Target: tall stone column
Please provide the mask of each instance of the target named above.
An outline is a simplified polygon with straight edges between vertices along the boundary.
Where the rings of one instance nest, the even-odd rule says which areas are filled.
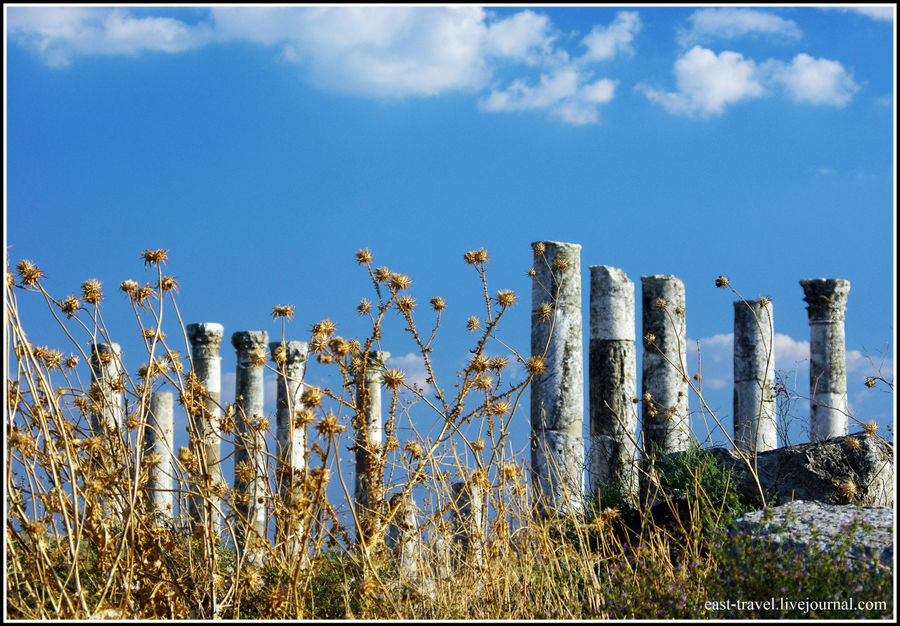
[[[469,481],[458,481],[451,484],[452,508],[451,506],[452,562],[454,567],[458,567],[466,562],[477,565],[482,565],[484,557],[485,505],[483,488]]]
[[[805,293],[810,329],[810,434],[812,442],[847,435],[849,408],[847,398],[844,318],[850,284],[848,280],[819,278],[799,281]]]
[[[264,417],[264,372],[265,352],[268,336],[267,331],[239,331],[232,334],[231,342],[236,350],[235,407],[237,431],[235,442],[235,474],[234,487],[236,494],[236,510],[240,517],[238,524],[238,540],[242,550],[266,538],[266,518],[265,499],[267,492],[266,452],[265,433],[259,426],[259,420]],[[258,554],[258,550],[248,550],[248,556],[255,558]]]
[[[774,337],[773,304],[767,300],[734,301],[733,377],[734,381],[733,410],[734,441],[738,449],[749,453],[769,451],[777,448],[777,418],[774,385]]]
[[[636,432],[637,426],[636,395],[635,318],[634,284],[621,269],[601,265],[591,267],[589,373],[590,429],[590,446],[588,470],[590,493],[601,495],[613,481],[619,481],[627,493],[636,494],[638,485]]]
[[[146,487],[150,506],[159,513],[168,517],[173,517],[173,479],[174,473],[172,465],[174,440],[174,398],[172,392],[153,392],[150,396],[150,404],[143,435],[144,447],[143,463],[150,465],[148,482]]]
[[[584,487],[583,392],[583,357],[580,256],[581,245],[547,241],[533,243],[534,257],[533,268],[531,354],[538,357],[544,353],[545,371],[535,376],[531,384],[531,444],[532,482],[535,501],[543,515],[555,510],[561,513],[576,513],[583,510]],[[547,320],[548,306],[553,308],[553,314]]]
[[[422,547],[418,531],[418,527],[416,514],[417,510],[415,500],[410,496],[402,502],[394,520],[388,527],[386,538],[386,546],[397,552],[398,563],[402,581],[406,581],[415,578],[418,561],[421,555]]]
[[[284,351],[284,361],[276,366],[283,374],[278,377],[277,384],[276,425],[276,454],[279,465],[276,475],[277,489],[284,505],[289,508],[298,501],[303,484],[307,435],[305,426],[297,424],[295,417],[304,407],[301,398],[303,390],[303,380],[308,352],[308,343],[300,341],[270,342],[269,349],[274,357],[282,347]],[[282,515],[282,519],[277,520],[276,543],[284,545],[288,555],[300,558],[302,547],[300,543],[305,530],[295,514]]]
[[[383,425],[381,401],[382,374],[386,360],[390,357],[390,353],[382,351],[369,351],[365,373],[365,388],[357,399],[358,413],[365,421],[356,425],[356,434],[355,449],[356,459],[355,488],[354,490],[357,512],[367,536],[372,529],[368,527],[372,521],[369,511],[374,501],[380,497],[378,493],[383,489],[383,477],[380,470],[376,467],[383,440]],[[377,484],[370,484],[370,480],[376,480]]]
[[[186,329],[191,346],[191,357],[193,370],[199,383],[205,387],[207,392],[204,402],[206,410],[203,417],[196,426],[202,439],[208,474],[205,478],[209,481],[221,482],[224,486],[225,481],[221,466],[221,432],[218,422],[222,418],[221,399],[221,359],[219,351],[224,329],[222,325],[217,323],[196,323],[187,325]],[[205,498],[192,498],[191,503],[192,514],[197,522],[203,525],[211,524],[217,533],[222,530],[222,519],[219,512],[220,498],[210,492]]]
[[[689,448],[690,442],[689,402],[688,394],[689,386],[686,374],[686,338],[685,291],[682,281],[671,275],[642,276],[642,313],[643,335],[642,376],[642,422],[644,451],[652,456],[654,448],[664,453],[680,451]]]
[[[90,360],[92,389],[97,393],[93,399],[98,410],[91,413],[91,429],[95,436],[99,436],[106,430],[118,431],[124,427],[124,393],[115,389],[122,373],[121,349],[118,343],[94,343],[92,347]]]

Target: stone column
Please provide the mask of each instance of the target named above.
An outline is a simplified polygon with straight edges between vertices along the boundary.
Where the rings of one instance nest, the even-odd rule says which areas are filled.
[[[634,284],[621,269],[601,265],[591,267],[589,373],[590,427],[590,448],[588,470],[590,493],[601,495],[614,480],[622,484],[626,493],[637,494],[637,431]]]
[[[416,514],[417,510],[416,504],[413,498],[410,496],[402,502],[394,520],[388,527],[386,538],[386,546],[391,549],[397,551],[401,579],[406,581],[415,578],[417,565],[421,552],[421,542],[418,532],[418,527]]]
[[[458,481],[451,484],[451,496],[452,500],[451,513],[452,550],[453,554],[451,559],[454,567],[459,567],[464,563],[479,565],[483,564],[484,554],[485,505],[483,488],[470,482]]]
[[[663,453],[680,451],[689,448],[690,442],[689,402],[688,394],[689,386],[686,374],[686,340],[685,295],[684,285],[678,278],[668,275],[642,276],[642,313],[643,335],[642,376],[642,426],[644,452],[652,455],[654,447]]]
[[[172,392],[153,392],[150,396],[150,404],[143,435],[144,447],[143,463],[149,466],[149,480],[146,487],[149,501],[148,505],[159,513],[168,517],[173,517],[173,479],[174,473],[172,465],[174,440],[174,398]]]
[[[373,503],[379,496],[374,494],[383,489],[381,472],[376,466],[383,441],[383,426],[381,400],[382,373],[390,353],[382,351],[369,351],[365,373],[365,388],[357,399],[359,414],[365,422],[356,425],[355,457],[356,467],[354,493],[358,515],[366,532],[370,520],[369,510]],[[374,479],[379,483],[372,485],[369,481]]]
[[[277,379],[276,442],[276,453],[279,465],[276,475],[277,488],[284,505],[289,508],[298,501],[305,473],[306,427],[296,423],[295,417],[304,407],[300,399],[303,391],[303,380],[309,344],[301,341],[271,342],[268,347],[274,359],[280,348],[284,350],[284,362],[275,366],[283,373]],[[300,512],[294,512],[277,521],[276,543],[284,545],[288,555],[299,557],[302,549],[300,543],[305,530],[296,516]]]
[[[775,367],[773,306],[770,300],[734,301],[733,377],[734,381],[733,410],[734,441],[738,449],[749,453],[769,451],[777,448],[777,418],[774,385],[774,373]]]
[[[846,435],[848,431],[848,416],[849,408],[847,398],[844,317],[851,282],[843,279],[827,279],[820,278],[799,281],[805,293],[810,329],[810,437],[813,442]]]
[[[237,432],[235,443],[235,478],[234,482],[236,510],[240,518],[238,522],[238,539],[241,550],[266,538],[266,514],[265,501],[267,486],[265,430],[261,429],[259,424],[264,415],[264,372],[265,352],[268,336],[267,331],[239,331],[232,335],[231,342],[236,350],[235,409]],[[248,554],[255,559],[258,550],[248,550]]]
[[[221,360],[219,350],[224,330],[223,325],[216,323],[196,323],[187,325],[186,329],[191,346],[191,357],[193,370],[199,383],[206,387],[207,395],[204,399],[206,410],[203,417],[196,425],[202,438],[209,480],[225,484],[221,466],[221,431],[217,422],[222,418],[221,399]],[[191,509],[195,520],[201,524],[211,524],[217,533],[222,530],[222,518],[218,511],[220,504],[220,497],[210,494],[205,498],[195,498],[191,500]]]
[[[91,428],[94,435],[99,437],[106,430],[120,431],[124,425],[124,393],[114,390],[122,374],[121,349],[118,343],[97,343],[92,345],[90,362],[91,372],[91,386],[96,391],[96,395],[93,399],[99,410],[91,414]]]
[[[540,512],[578,513],[583,509],[584,486],[583,393],[583,353],[581,296],[580,245],[548,241],[532,243],[534,251],[532,308],[531,355],[536,356],[544,355],[546,371],[535,376],[531,384],[531,455],[534,498]],[[553,307],[553,313],[549,320],[543,319],[548,306]]]

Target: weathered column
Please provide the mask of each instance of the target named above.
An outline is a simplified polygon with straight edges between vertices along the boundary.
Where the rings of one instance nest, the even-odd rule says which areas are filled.
[[[355,459],[356,463],[355,484],[354,490],[357,512],[367,536],[375,530],[367,527],[372,521],[369,508],[381,497],[380,493],[383,488],[383,478],[381,470],[378,466],[378,458],[383,440],[383,428],[381,399],[382,373],[390,353],[382,351],[369,351],[365,372],[365,385],[357,400],[358,414],[365,422],[356,424]]]
[[[174,398],[172,392],[153,392],[150,396],[150,403],[143,434],[144,448],[143,463],[149,467],[149,480],[146,486],[149,501],[148,505],[159,513],[168,517],[173,517],[173,479],[174,473],[172,465],[174,438]]]
[[[417,566],[422,550],[416,515],[417,509],[414,499],[410,496],[402,502],[394,520],[388,527],[386,538],[386,547],[396,551],[399,563],[399,570],[402,580],[408,580],[415,577]]]
[[[96,343],[92,345],[90,364],[91,370],[91,386],[94,397],[92,399],[96,406],[97,410],[91,413],[91,429],[95,436],[99,436],[106,430],[121,430],[124,425],[124,392],[117,390],[122,372],[121,349],[118,343]]]
[[[252,547],[266,538],[266,516],[265,501],[267,486],[265,430],[260,423],[264,416],[264,374],[265,351],[268,335],[266,331],[239,331],[232,335],[231,342],[236,350],[235,409],[237,432],[235,443],[235,478],[234,482],[236,510],[240,517],[238,524],[238,541],[241,549]],[[258,554],[258,550],[248,550],[248,555],[255,559]]]
[[[827,279],[820,278],[799,281],[805,293],[810,329],[810,437],[813,442],[847,434],[849,408],[847,398],[844,318],[850,282],[843,279]]]
[[[577,513],[583,509],[584,488],[583,393],[583,354],[581,297],[580,244],[549,242],[533,242],[534,258],[533,270],[531,352],[533,357],[544,355],[545,371],[535,376],[531,384],[531,444],[532,482],[536,504],[541,512]]]
[[[738,449],[751,453],[777,449],[777,418],[774,385],[774,374],[775,370],[773,304],[767,299],[749,301],[734,301],[733,377],[734,381],[733,410],[734,441]]]
[[[451,492],[452,504],[451,508],[452,556],[453,567],[458,567],[465,563],[476,565],[482,565],[484,557],[484,536],[485,522],[484,495],[483,488],[470,481],[458,481],[451,484]]]
[[[638,485],[636,432],[637,426],[636,395],[635,320],[634,284],[621,269],[602,266],[591,266],[589,371],[590,431],[590,446],[588,470],[590,493],[601,495],[614,480],[621,483],[627,493],[636,494]]]
[[[203,401],[205,408],[204,415],[196,425],[202,440],[208,475],[205,480],[226,484],[221,466],[221,433],[218,422],[222,416],[221,401],[221,360],[219,350],[224,331],[223,325],[216,323],[197,323],[188,325],[186,329],[191,346],[191,356],[193,371],[198,382],[206,388],[206,395]],[[206,488],[207,494],[204,498],[197,497],[191,500],[191,509],[195,520],[204,525],[211,524],[217,533],[222,530],[222,519],[219,510],[220,498],[208,490],[211,484]]]
[[[305,473],[306,427],[298,423],[296,418],[304,406],[300,399],[303,391],[303,380],[309,344],[301,341],[270,342],[270,352],[282,374],[277,378],[276,431],[276,454],[279,466],[276,475],[277,489],[283,503],[290,511],[277,520],[276,533],[276,543],[284,545],[287,554],[296,558],[301,556],[303,531],[301,513],[290,509],[299,501]]]
[[[688,449],[690,442],[689,405],[686,360],[685,290],[682,281],[671,275],[642,276],[642,313],[643,335],[642,376],[642,426],[644,451],[652,456],[654,449],[666,453]]]

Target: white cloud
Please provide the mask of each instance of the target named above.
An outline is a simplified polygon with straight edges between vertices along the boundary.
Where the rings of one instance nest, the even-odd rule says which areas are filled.
[[[8,33],[41,56],[48,65],[58,67],[68,65],[74,56],[96,54],[135,54],[143,51],[180,52],[205,45],[211,39],[211,30],[207,24],[191,26],[170,18],[154,17],[135,18],[122,9],[79,7],[13,7],[8,10]]]
[[[798,341],[785,334],[775,333],[774,342],[775,368],[791,371],[801,367],[808,369],[809,353],[810,346],[809,341]]]
[[[840,63],[825,59],[816,59],[802,52],[795,57],[789,65],[772,59],[765,64],[765,70],[770,73],[774,82],[782,84],[793,101],[842,107],[851,101],[853,96],[860,88]]]
[[[771,13],[752,9],[722,8],[720,9],[704,9],[696,11],[688,18],[691,23],[690,29],[683,29],[678,36],[679,43],[685,47],[698,43],[718,39],[731,39],[751,35],[762,35],[779,36],[797,40],[802,36],[795,22],[781,18]]]
[[[551,50],[554,37],[550,35],[551,27],[549,18],[544,15],[539,15],[528,9],[503,20],[488,25],[486,36],[487,51],[491,54],[498,56],[521,60],[531,63],[536,63],[541,55],[547,53]]]
[[[594,26],[589,34],[583,38],[582,42],[588,49],[587,53],[580,59],[585,62],[598,61],[607,61],[613,58],[620,52],[633,55],[635,51],[630,44],[642,26],[638,13],[633,11],[620,11],[612,23],[607,28],[599,25]]]
[[[695,46],[676,61],[675,68],[677,92],[662,92],[640,83],[635,89],[643,91],[648,98],[663,105],[670,113],[691,115],[698,114],[702,115],[721,114],[726,106],[740,101],[765,95],[766,91],[761,82],[759,72],[754,62],[735,52],[724,51],[717,55],[712,50]]]
[[[820,7],[825,10],[834,10],[846,12],[854,12],[878,21],[893,21],[895,18],[895,8],[892,6],[854,6],[852,7]]]

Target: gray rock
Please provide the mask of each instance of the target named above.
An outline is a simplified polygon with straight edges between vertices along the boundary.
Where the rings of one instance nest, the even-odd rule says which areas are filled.
[[[784,549],[798,549],[808,554],[813,554],[833,548],[838,540],[851,535],[850,559],[860,560],[877,563],[881,567],[892,568],[894,553],[893,529],[894,517],[892,508],[885,506],[840,505],[800,500],[766,510],[749,513],[734,522],[731,533],[748,533],[762,541],[769,538]]]
[[[823,441],[779,448],[774,450],[759,453],[755,461],[761,486],[768,500],[775,496],[779,505],[799,499],[832,504],[852,504],[893,506],[895,482],[894,446],[875,434],[857,433]],[[759,498],[758,488],[746,463],[734,449],[720,447],[709,449],[724,466],[734,470],[737,481],[736,489],[741,496],[750,500]],[[750,464],[755,463],[751,455]]]

